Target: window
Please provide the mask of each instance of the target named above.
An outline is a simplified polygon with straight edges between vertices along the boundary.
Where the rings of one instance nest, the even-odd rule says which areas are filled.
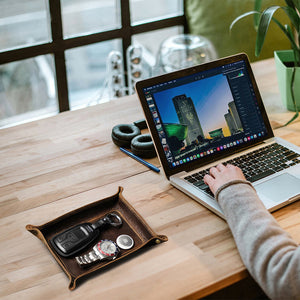
[[[56,114],[60,112],[107,101],[112,95],[108,93],[107,70],[108,58],[112,51],[120,53],[122,58],[122,70],[125,70],[124,83],[128,87],[126,52],[132,44],[142,48],[144,61],[151,70],[154,66],[159,44],[168,36],[184,32],[186,28],[183,0],[29,0],[25,1],[15,0],[1,0],[0,6],[0,127],[10,126],[22,122]],[[147,76],[153,75],[149,70]]]

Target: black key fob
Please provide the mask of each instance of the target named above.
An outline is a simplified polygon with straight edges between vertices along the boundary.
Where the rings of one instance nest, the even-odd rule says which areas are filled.
[[[50,241],[52,245],[58,254],[64,257],[68,257],[73,256],[79,252],[83,251],[85,247],[86,248],[98,237],[99,233],[101,227],[105,225],[110,225],[114,227],[122,226],[122,221],[119,215],[113,213],[109,213],[102,218],[98,220],[94,223],[84,223],[77,225],[62,232],[53,237]]]
[[[64,257],[69,257],[74,255],[90,245],[97,237],[99,233],[99,229],[95,229],[88,223],[84,223],[73,227],[57,235],[51,239],[51,243],[53,247],[54,247],[58,254]]]

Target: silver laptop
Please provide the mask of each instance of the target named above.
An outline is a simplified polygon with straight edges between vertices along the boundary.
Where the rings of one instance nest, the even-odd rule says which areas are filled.
[[[203,177],[208,171],[210,167],[215,166],[219,163],[229,163],[239,166],[243,171],[247,179],[252,182],[265,206],[269,211],[273,211],[300,198],[300,148],[282,139],[275,137],[272,130],[246,54],[236,55],[186,69],[140,81],[135,85],[157,153],[166,176],[171,184],[220,216],[224,217],[221,209],[206,185],[203,181]]]

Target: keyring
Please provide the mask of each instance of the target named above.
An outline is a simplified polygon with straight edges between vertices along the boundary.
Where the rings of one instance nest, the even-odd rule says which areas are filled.
[[[122,225],[122,221],[121,217],[118,214],[114,213],[108,213],[104,218],[106,222],[112,226],[117,227],[121,225]]]

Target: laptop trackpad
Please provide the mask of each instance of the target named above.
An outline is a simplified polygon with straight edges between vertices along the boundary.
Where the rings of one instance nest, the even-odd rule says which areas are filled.
[[[263,195],[272,200],[276,202],[280,202],[284,200],[287,200],[292,197],[300,194],[300,179],[294,176],[287,173],[284,173],[264,182],[259,184],[255,186],[255,188],[259,194]]]

